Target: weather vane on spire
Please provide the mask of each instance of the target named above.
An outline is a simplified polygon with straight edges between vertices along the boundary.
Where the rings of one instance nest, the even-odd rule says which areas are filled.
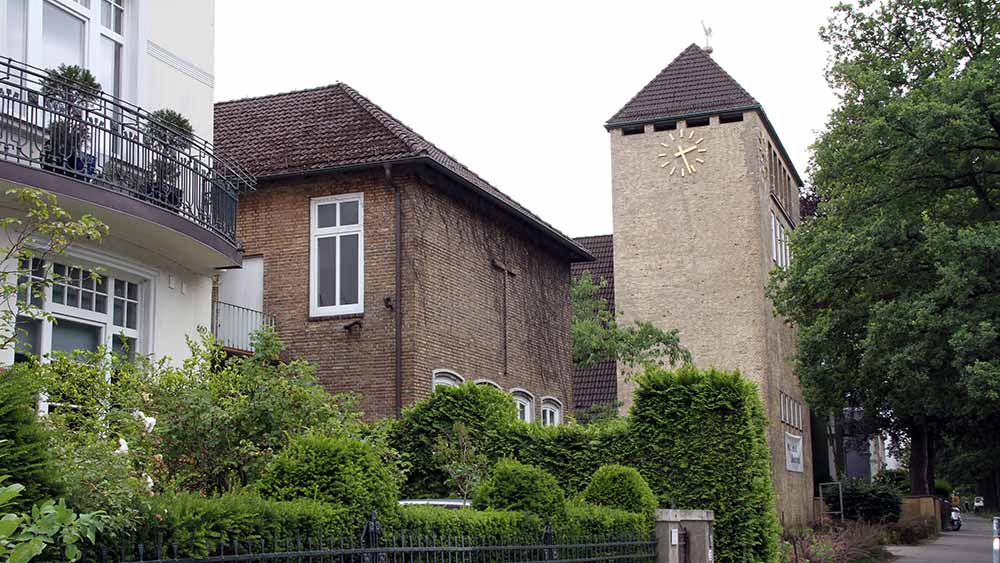
[[[710,42],[712,34],[712,28],[705,25],[704,20],[702,20],[701,23],[705,36],[705,45],[703,49],[707,54],[712,54],[714,49],[711,47]]]

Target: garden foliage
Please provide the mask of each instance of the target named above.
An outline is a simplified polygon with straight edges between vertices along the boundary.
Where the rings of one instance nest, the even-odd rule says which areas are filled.
[[[557,514],[562,510],[565,496],[555,477],[541,469],[509,459],[502,459],[493,468],[490,475],[475,491],[473,503],[477,509],[487,509],[521,511],[546,516]]]
[[[395,517],[399,497],[398,486],[391,471],[381,460],[373,447],[354,438],[317,435],[308,435],[292,439],[286,447],[276,455],[254,486],[263,496],[278,500],[313,499],[349,508],[354,514],[367,515],[377,511],[383,521]]]
[[[48,437],[37,416],[36,407],[39,390],[37,384],[23,373],[7,372],[0,377],[0,450],[0,476],[7,476],[11,481],[24,487],[24,491],[12,500],[17,508],[27,509],[35,502],[51,497],[58,493],[57,476],[48,448]]]
[[[850,480],[842,485],[844,518],[853,520],[876,523],[889,523],[898,521],[901,513],[901,499],[898,493],[889,485],[877,483],[870,484],[860,480]]]
[[[651,515],[657,506],[657,501],[649,485],[635,468],[615,464],[601,466],[594,474],[590,483],[582,494],[582,499],[591,504],[643,514]]]

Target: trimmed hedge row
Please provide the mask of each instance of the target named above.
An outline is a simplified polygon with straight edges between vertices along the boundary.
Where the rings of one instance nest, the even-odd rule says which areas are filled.
[[[570,495],[584,491],[598,467],[610,464],[633,465],[648,482],[659,506],[715,510],[716,554],[719,563],[741,561],[745,545],[754,561],[772,561],[777,557],[779,532],[771,482],[764,411],[755,385],[735,372],[700,370],[688,365],[672,372],[653,366],[641,376],[633,410],[627,419],[591,425],[571,425],[545,428],[516,421],[513,400],[500,390],[470,384],[437,390],[431,397],[409,409],[390,433],[390,442],[412,465],[403,495],[411,497],[438,497],[452,494],[432,459],[433,444],[459,421],[468,426],[475,447],[494,461],[507,456],[550,472]]]
[[[277,537],[279,543],[288,538],[329,538],[349,544],[357,539],[368,516],[358,511],[314,500],[274,501],[251,495],[235,494],[207,497],[192,493],[152,497],[141,526],[131,543],[152,546],[158,539],[165,545],[177,544],[182,557],[203,557],[214,551],[220,543],[263,541],[267,549]],[[540,515],[524,512],[463,509],[459,510],[430,506],[401,506],[391,524],[383,522],[383,532],[389,535],[404,534],[409,536],[460,537],[497,543],[536,543],[543,535],[546,522]],[[650,520],[640,515],[623,511],[570,502],[552,519],[556,537],[648,537],[652,530]]]

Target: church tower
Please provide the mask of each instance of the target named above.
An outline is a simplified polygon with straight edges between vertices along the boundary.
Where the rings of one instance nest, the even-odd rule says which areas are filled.
[[[698,367],[736,369],[758,385],[767,411],[773,482],[777,493],[779,514],[787,524],[805,523],[811,516],[813,492],[809,418],[798,382],[789,364],[794,350],[794,331],[773,313],[772,304],[764,293],[771,269],[786,267],[791,259],[786,240],[799,221],[798,188],[802,182],[760,104],[716,63],[706,51],[692,43],[605,124],[611,138],[614,230],[613,240],[615,305],[624,321],[646,320],[666,329],[676,328]],[[626,410],[630,407],[634,385],[626,368],[618,365],[617,396]]]

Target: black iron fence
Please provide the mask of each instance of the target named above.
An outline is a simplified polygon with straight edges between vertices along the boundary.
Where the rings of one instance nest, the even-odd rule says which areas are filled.
[[[258,538],[248,541],[227,541],[209,545],[203,542],[183,544],[164,542],[161,537],[151,543],[113,548],[87,549],[82,561],[99,561],[103,563],[212,563],[276,561],[286,563],[599,563],[656,563],[656,541],[650,538],[628,537],[592,537],[573,539],[558,538],[549,525],[538,538],[509,539],[501,541],[478,538],[412,534],[382,535],[377,520],[372,518],[359,538],[332,538],[300,536],[280,538]]]
[[[254,332],[266,327],[274,327],[274,318],[264,312],[216,300],[213,304],[213,332],[223,346],[237,350],[250,352],[254,351],[251,336]]]
[[[39,168],[112,190],[166,209],[218,234],[235,244],[237,195],[254,187],[255,179],[235,164],[219,157],[212,144],[140,108],[113,96],[6,57],[0,57],[0,159]]]

